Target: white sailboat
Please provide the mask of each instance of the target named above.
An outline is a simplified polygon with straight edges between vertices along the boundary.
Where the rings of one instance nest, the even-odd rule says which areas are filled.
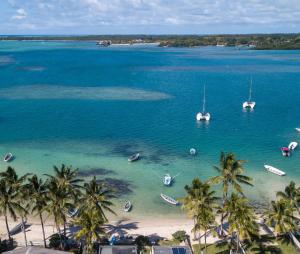
[[[210,117],[210,113],[206,112],[205,111],[205,102],[206,104],[205,95],[205,87],[204,85],[204,90],[203,103],[203,107],[202,112],[197,113],[196,117],[197,121],[209,121],[211,116]]]
[[[251,79],[249,92],[249,96],[248,100],[243,103],[243,108],[245,108],[254,109],[256,103],[253,101],[251,101],[252,93],[252,77]]]

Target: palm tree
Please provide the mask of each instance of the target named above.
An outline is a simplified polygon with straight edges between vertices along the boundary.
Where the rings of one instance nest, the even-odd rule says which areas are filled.
[[[287,200],[298,212],[299,214],[300,200],[300,187],[296,187],[296,186],[295,182],[291,181],[289,185],[285,187],[285,191],[283,192],[281,191],[277,192],[276,196],[283,199]]]
[[[79,214],[77,218],[71,223],[75,225],[75,226],[79,226],[80,229],[75,233],[75,237],[79,240],[83,238],[85,239],[86,247],[86,252],[88,253],[92,253],[93,246],[93,242],[99,240],[101,236],[105,234],[103,227],[102,227],[105,221],[103,219],[97,212],[98,211],[94,210],[88,209],[90,210],[85,210]]]
[[[17,211],[19,211],[23,209],[19,202],[18,197],[19,194],[16,189],[9,184],[5,179],[1,179],[0,182],[0,214],[4,216],[6,225],[7,233],[10,241],[11,237],[8,222],[8,216],[10,216],[15,222],[17,219]]]
[[[27,178],[29,174],[25,174],[24,176],[19,177],[16,172],[15,169],[9,166],[6,171],[0,173],[0,177],[6,182],[6,186],[11,194],[12,195],[10,195],[13,207],[12,207],[8,209],[12,209],[14,208],[14,211],[10,211],[10,216],[16,221],[18,213],[20,215],[22,220],[24,237],[25,241],[25,245],[27,246],[27,240],[25,226],[24,218],[26,218],[28,212],[27,211],[25,207],[27,205],[26,202],[27,201],[26,197],[26,189],[24,183],[23,185],[24,182]],[[7,230],[9,230],[8,228],[8,224],[6,221],[7,225]],[[8,231],[9,237],[10,239],[10,235]],[[7,217],[6,220],[7,222]]]
[[[61,239],[61,231],[60,226],[63,225],[64,227],[64,236],[65,234],[65,230],[66,214],[73,206],[74,201],[72,197],[67,191],[59,186],[59,183],[54,177],[47,182],[47,199],[48,201],[44,211],[46,211],[54,217],[54,223]],[[62,247],[62,239],[61,241],[61,249]]]
[[[275,232],[276,236],[288,233],[293,231],[297,229],[297,225],[295,221],[297,219],[293,216],[293,212],[294,208],[290,205],[292,204],[284,199],[279,199],[281,200],[273,201],[271,202],[271,206],[269,210],[265,213],[266,217],[266,221],[268,225],[274,227]]]
[[[57,189],[60,193],[64,193],[65,197],[70,199],[67,201],[68,205],[68,210],[66,210],[66,213],[69,209],[74,208],[74,207],[79,198],[81,194],[80,190],[81,186],[78,184],[83,181],[77,178],[76,178],[78,169],[74,170],[70,165],[69,167],[62,164],[60,168],[56,166],[54,166],[54,170],[55,174],[54,176],[46,174],[44,174],[50,178],[50,182],[54,183],[55,181],[55,185]],[[60,216],[63,220],[64,235],[66,235],[66,216]],[[70,198],[72,198],[72,203]]]
[[[32,176],[32,177],[28,179],[29,183],[28,185],[28,189],[30,194],[31,206],[31,212],[32,214],[36,214],[39,216],[42,228],[43,237],[44,245],[45,249],[47,247],[46,242],[45,234],[43,217],[42,212],[46,209],[47,205],[47,188],[46,183],[35,175]]]
[[[220,161],[220,167],[214,166],[214,168],[220,175],[210,178],[210,182],[216,184],[222,183],[223,198],[222,203],[223,201],[223,207],[228,197],[229,190],[231,189],[243,195],[243,191],[240,184],[244,184],[249,186],[253,186],[251,182],[252,182],[252,178],[249,177],[243,174],[244,170],[243,165],[246,162],[242,160],[236,160],[234,154],[232,153],[225,154],[224,152],[221,152]],[[221,212],[221,235],[223,235],[223,230],[224,212]]]
[[[227,211],[228,215],[229,231],[232,235],[232,240],[235,233],[236,237],[236,251],[239,252],[240,241],[251,239],[251,236],[256,235],[258,231],[258,225],[255,220],[255,216],[254,212],[252,208],[249,204],[249,201],[245,197],[235,193],[232,193],[230,198],[228,200],[225,205],[225,210]]]
[[[108,220],[105,214],[105,210],[113,214],[115,214],[115,212],[109,207],[113,206],[113,204],[109,199],[115,198],[115,197],[111,189],[106,187],[103,183],[98,183],[96,179],[96,177],[94,177],[89,183],[85,183],[84,186],[84,192],[82,197],[80,201],[78,202],[82,204],[80,211],[91,210],[95,209],[97,212],[99,217],[103,217],[102,218],[103,221],[107,222]]]
[[[194,222],[194,226],[193,230],[195,234],[201,230],[205,230],[205,249],[207,252],[206,245],[206,233],[209,228],[214,224],[215,220],[214,209],[216,206],[216,202],[217,198],[214,196],[216,191],[212,191],[210,184],[206,182],[201,182],[200,178],[195,178],[192,182],[191,186],[186,185],[185,189],[188,195],[182,199],[183,204],[182,208],[187,211],[188,215],[192,218]],[[199,241],[199,247],[201,251],[201,235],[198,239]]]

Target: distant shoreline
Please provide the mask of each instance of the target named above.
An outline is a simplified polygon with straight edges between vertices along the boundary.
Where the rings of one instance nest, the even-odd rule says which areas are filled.
[[[300,49],[300,33],[294,34],[267,34],[223,35],[79,35],[11,35],[0,35],[0,41],[37,41],[77,42],[94,42],[103,41],[105,42],[109,41],[109,45],[124,45],[147,44],[156,44],[161,47],[180,47],[184,48],[189,47],[210,46],[231,47],[244,48],[260,50],[295,50]]]

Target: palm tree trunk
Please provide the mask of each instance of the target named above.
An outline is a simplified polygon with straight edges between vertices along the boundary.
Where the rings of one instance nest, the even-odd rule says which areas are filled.
[[[192,240],[196,240],[196,232],[195,229],[193,233],[194,235],[194,239]],[[194,229],[196,225],[196,220],[194,216],[193,220],[194,224]]]
[[[42,215],[43,214],[39,213],[41,223],[43,236],[44,246],[46,248],[47,248],[45,235],[44,224],[43,220]]]
[[[205,242],[205,254],[207,254],[207,239],[206,232],[208,231],[205,230],[204,238]]]
[[[198,245],[199,243],[199,253],[202,254],[201,241],[201,235],[199,231]]]
[[[237,254],[239,250],[239,237],[237,233],[236,236],[237,240],[236,238],[237,246]]]
[[[21,217],[22,223],[22,229],[24,236],[25,245],[27,248],[27,238],[25,224],[23,216]]]
[[[5,215],[5,220],[7,232],[9,240],[11,240],[11,238],[9,228],[7,216],[6,212]]]

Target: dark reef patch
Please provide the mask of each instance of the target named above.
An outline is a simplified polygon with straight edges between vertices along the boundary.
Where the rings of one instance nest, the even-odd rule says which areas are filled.
[[[87,177],[101,175],[106,175],[111,174],[116,175],[116,173],[115,171],[103,168],[92,168],[88,169],[81,169],[79,170],[77,175],[79,176],[77,177]]]
[[[132,189],[134,188],[133,184],[129,181],[118,179],[110,178],[106,178],[103,180],[97,180],[98,183],[102,183],[109,187],[110,188],[115,192],[115,195],[120,196],[126,195],[132,193],[133,191]]]

